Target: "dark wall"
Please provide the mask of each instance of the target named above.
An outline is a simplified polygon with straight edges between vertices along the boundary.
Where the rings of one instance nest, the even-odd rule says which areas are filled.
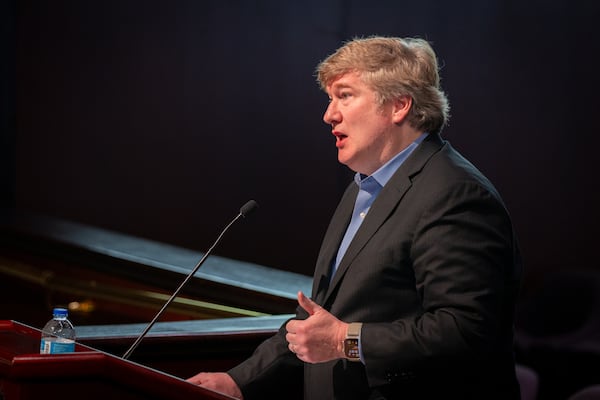
[[[309,274],[330,215],[351,175],[337,161],[333,138],[321,118],[327,102],[312,76],[316,64],[352,36],[376,34],[423,37],[432,41],[442,63],[442,83],[450,98],[453,118],[443,135],[485,172],[500,189],[514,218],[531,275],[548,269],[598,267],[594,255],[600,202],[595,163],[597,154],[598,74],[591,58],[598,49],[596,27],[600,8],[595,1],[396,1],[171,1],[18,1],[16,15],[16,89],[17,133],[14,147],[17,207],[205,251],[242,204],[253,197],[262,205],[258,213],[234,228],[218,248],[217,254]]]
[[[16,112],[15,97],[16,93],[15,80],[16,73],[15,68],[16,45],[15,30],[15,0],[0,1],[0,54],[3,60],[0,64],[0,209],[15,207],[15,156]]]

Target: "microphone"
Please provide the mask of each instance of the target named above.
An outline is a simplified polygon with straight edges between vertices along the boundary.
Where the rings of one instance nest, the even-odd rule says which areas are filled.
[[[248,216],[258,208],[258,203],[254,200],[250,200],[241,207],[238,214],[221,232],[217,239],[200,260],[163,306],[132,345],[124,354],[122,358],[127,360],[131,354],[137,347],[141,341],[146,335],[162,314],[177,296],[186,283],[190,280],[213,250],[227,231],[239,218]]]

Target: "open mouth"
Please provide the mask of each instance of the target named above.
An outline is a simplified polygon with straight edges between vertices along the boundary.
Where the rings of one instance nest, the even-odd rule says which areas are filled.
[[[344,133],[334,131],[333,134],[335,135],[336,139],[336,146],[338,146],[338,147],[347,139],[347,135],[343,134]]]

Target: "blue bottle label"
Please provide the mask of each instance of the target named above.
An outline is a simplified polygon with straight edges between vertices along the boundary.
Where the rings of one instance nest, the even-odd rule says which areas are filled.
[[[40,354],[50,354],[69,353],[75,351],[75,342],[71,340],[62,339],[57,341],[56,339],[50,340],[43,338],[40,345]]]

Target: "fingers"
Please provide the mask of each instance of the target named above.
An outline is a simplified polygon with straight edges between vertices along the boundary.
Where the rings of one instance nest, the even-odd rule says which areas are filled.
[[[203,380],[204,376],[206,373],[198,373],[198,374],[194,376],[187,379],[186,380],[191,383],[198,385],[201,385]]]
[[[298,293],[298,302],[301,307],[309,314],[309,317],[313,315],[321,307],[308,298],[300,291]],[[288,331],[288,334],[295,334],[299,327],[303,325],[303,320],[294,320],[289,321],[286,326],[286,330]]]
[[[304,295],[303,292],[299,291],[298,294],[298,302],[301,307],[310,315],[314,315],[321,307],[313,301]]]
[[[303,361],[306,361],[304,355],[304,354],[302,351],[302,347],[298,345],[291,343],[289,343],[288,347],[291,352],[295,354],[297,358]]]
[[[300,291],[298,294],[298,304],[309,314],[309,318],[305,320],[290,320],[286,326],[286,339],[288,342],[288,349],[300,359],[307,362],[306,356],[310,351],[310,344],[311,338],[315,333],[311,331],[314,324],[311,317],[321,310],[323,308],[304,295],[304,293]],[[315,316],[314,318],[320,319],[319,317]],[[319,313],[321,316],[323,313]]]
[[[237,384],[229,374],[220,372],[215,373],[200,373],[186,380],[189,382],[213,390],[226,394],[232,397],[240,399],[243,398],[241,391]]]

